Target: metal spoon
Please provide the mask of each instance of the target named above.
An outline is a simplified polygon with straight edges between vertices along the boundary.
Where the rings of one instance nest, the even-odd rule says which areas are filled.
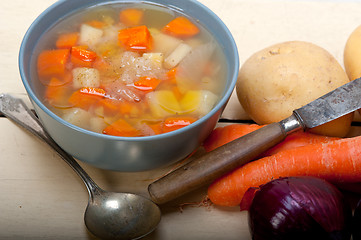
[[[92,234],[102,239],[138,239],[153,231],[157,226],[160,221],[161,215],[159,207],[149,199],[135,194],[110,192],[105,191],[99,187],[81,167],[75,160],[75,159],[58,146],[47,133],[38,119],[25,104],[21,99],[15,98],[7,94],[0,94],[0,113],[3,113],[5,116],[26,129],[50,145],[72,168],[81,178],[84,182],[87,188],[89,195],[88,205],[86,209],[84,217],[85,225]]]

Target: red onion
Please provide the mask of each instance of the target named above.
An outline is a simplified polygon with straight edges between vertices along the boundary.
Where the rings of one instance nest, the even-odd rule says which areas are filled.
[[[350,239],[351,235],[352,217],[352,212],[351,208],[337,188],[324,180],[313,177],[289,177],[274,180],[262,186],[255,194],[249,210],[249,224],[253,240],[260,240],[265,239],[290,240],[305,240]]]

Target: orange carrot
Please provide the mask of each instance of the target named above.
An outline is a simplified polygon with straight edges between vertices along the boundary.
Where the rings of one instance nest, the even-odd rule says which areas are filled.
[[[152,49],[153,40],[151,35],[147,27],[143,25],[141,26],[135,27],[119,30],[118,37],[118,41],[119,45],[127,49],[128,50],[139,51],[143,52],[148,51]]]
[[[142,10],[138,9],[128,8],[130,9],[125,9],[121,11],[119,17],[120,17],[120,21],[126,25],[131,27],[136,26],[140,24],[143,18],[144,13]]]
[[[171,21],[163,28],[163,32],[167,33],[174,36],[181,38],[188,38],[193,36],[199,33],[200,29],[187,18],[182,16],[176,18]]]
[[[39,78],[40,82],[44,85],[47,86],[59,86],[64,85],[71,82],[73,79],[72,75],[70,71],[65,71],[64,75],[63,76],[51,77],[45,77]]]
[[[226,206],[234,206],[240,203],[246,191],[251,187],[257,187],[279,177],[302,176],[312,176],[319,177],[334,183],[349,183],[361,181],[361,136],[358,137],[348,138],[331,141],[327,143],[316,143],[282,151],[275,154],[249,163],[222,177],[211,184],[208,189],[208,196],[214,204]]]
[[[168,80],[172,83],[176,84],[176,80],[177,68],[174,68],[170,70],[166,73],[167,79]]]
[[[68,107],[70,106],[66,99],[69,94],[69,88],[65,86],[65,85],[70,82],[65,82],[55,77],[52,77],[49,82],[45,91],[45,95],[44,96],[45,98],[52,106],[57,107]]]
[[[114,66],[112,65],[110,61],[106,60],[106,58],[99,57],[98,56],[94,62],[92,62],[92,67],[98,70],[101,76],[108,77],[113,77],[111,78],[118,77],[119,75]]]
[[[104,98],[97,102],[97,106],[100,107],[102,107],[104,111],[104,116],[113,116],[120,113],[121,114],[124,116],[127,115],[131,114],[136,108],[136,103],[128,102],[129,101],[120,100],[109,98]]]
[[[181,91],[182,90],[180,90],[178,85],[176,85],[171,88],[171,89],[174,95],[178,101],[180,101],[183,95]]]
[[[135,128],[123,119],[119,119],[108,126],[103,130],[103,133],[109,135],[119,136],[128,137],[133,137],[140,136],[140,131]]]
[[[240,137],[256,130],[264,126],[265,125],[249,124],[233,124],[222,127],[219,127],[213,130],[212,132],[202,145],[206,151],[211,151],[218,147],[236,139]],[[307,132],[300,131],[293,133],[286,137],[285,140],[260,155],[262,157],[271,155],[283,150],[321,142],[327,142],[339,139],[335,137],[330,137],[319,135],[314,134]]]
[[[92,64],[97,58],[97,54],[89,49],[88,51],[86,46],[73,46],[71,49],[71,61],[74,65],[79,66],[86,67],[90,67]]]
[[[103,28],[106,24],[104,22],[96,20],[92,20],[85,23],[86,24],[95,28],[99,28],[99,29]]]
[[[192,117],[182,116],[180,117],[170,117],[165,119],[163,124],[163,128],[162,128],[164,133],[169,132],[182,128],[191,124],[196,121],[196,119]]]
[[[281,151],[307,145],[309,144],[322,143],[326,143],[334,140],[338,140],[342,138],[324,136],[302,131],[299,131],[294,133],[287,136],[285,140],[261,154],[261,157],[269,156]]]
[[[59,35],[57,40],[56,41],[56,47],[59,48],[70,48],[76,45],[78,41],[79,35],[79,34],[75,32],[76,33],[66,33]]]
[[[136,108],[135,103],[133,103],[126,101],[121,101],[119,104],[119,112],[123,115],[127,115],[131,114],[134,109]]]
[[[105,92],[104,90],[100,88],[90,87],[84,87],[76,91],[71,95],[69,99],[69,103],[76,107],[77,107],[88,110],[92,105],[93,106],[105,96]]]
[[[40,53],[38,57],[37,66],[38,75],[41,77],[54,76],[60,76],[64,74],[66,69],[66,63],[68,59],[69,55],[69,50],[67,49],[58,49],[54,50],[45,50]]]
[[[161,82],[159,79],[151,77],[146,76],[144,77],[140,77],[139,80],[135,81],[134,83],[134,87],[139,90],[143,91],[148,92],[155,90],[160,83]]]
[[[149,123],[147,124],[153,131],[155,135],[157,135],[163,133],[162,125],[161,122],[156,122],[158,123]]]
[[[120,112],[119,111],[120,106],[119,105],[119,100],[106,98],[102,98],[96,105],[103,108],[104,114],[106,116],[110,116],[115,115]]]
[[[240,137],[256,130],[262,127],[262,126],[255,124],[232,124],[222,127],[218,127],[214,129],[208,137],[203,144],[203,148],[204,147],[206,151],[211,151],[223,145]]]

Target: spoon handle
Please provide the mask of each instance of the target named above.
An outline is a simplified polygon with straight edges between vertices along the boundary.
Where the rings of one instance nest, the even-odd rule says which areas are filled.
[[[16,98],[8,94],[0,94],[0,112],[7,117],[45,142],[55,150],[60,156],[81,178],[84,182],[87,188],[89,193],[92,196],[93,193],[101,190],[98,186],[84,170],[77,162],[74,158],[62,149],[47,133],[40,121],[21,99]]]

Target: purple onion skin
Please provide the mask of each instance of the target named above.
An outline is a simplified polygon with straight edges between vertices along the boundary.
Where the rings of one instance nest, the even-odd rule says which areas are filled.
[[[289,177],[274,180],[260,187],[260,190],[256,192],[249,210],[249,225],[253,240],[314,240],[350,240],[352,225],[352,211],[350,206],[346,201],[340,191],[334,186],[322,179],[313,177]]]

